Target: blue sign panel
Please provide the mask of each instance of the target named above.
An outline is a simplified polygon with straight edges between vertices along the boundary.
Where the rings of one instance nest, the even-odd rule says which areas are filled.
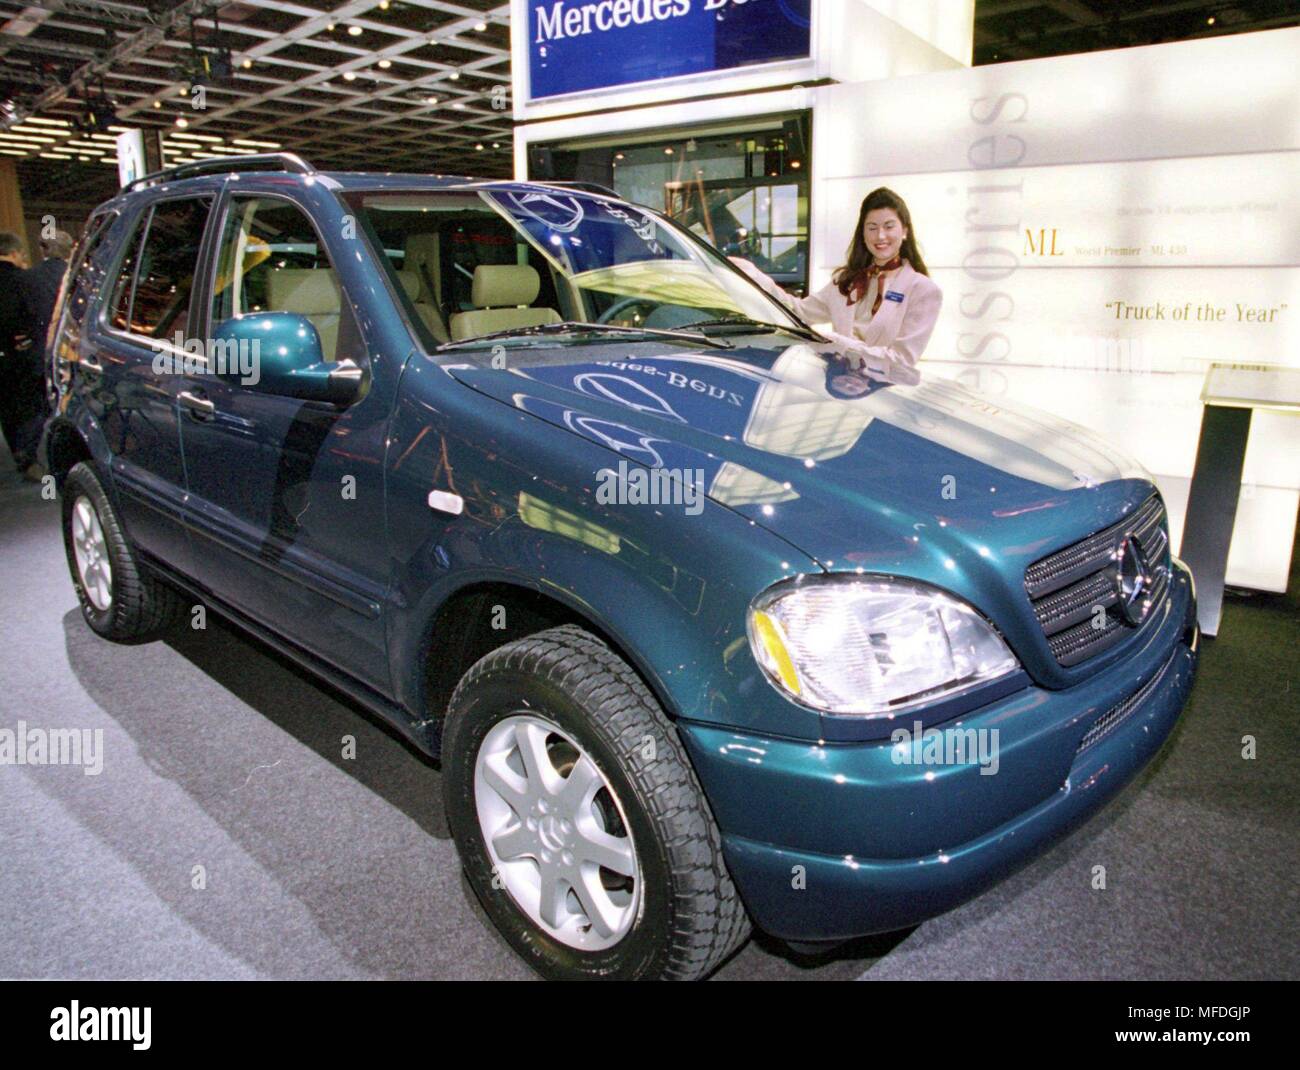
[[[685,75],[727,70],[747,65],[809,56],[811,0],[529,0],[529,53],[531,99]]]

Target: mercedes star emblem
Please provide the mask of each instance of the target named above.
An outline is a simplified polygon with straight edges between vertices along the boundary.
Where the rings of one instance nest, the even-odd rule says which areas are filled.
[[[1151,572],[1149,564],[1140,544],[1133,535],[1128,534],[1117,549],[1116,570],[1116,592],[1120,614],[1128,624],[1136,626],[1144,620],[1150,608],[1150,601],[1146,596],[1151,584]]]

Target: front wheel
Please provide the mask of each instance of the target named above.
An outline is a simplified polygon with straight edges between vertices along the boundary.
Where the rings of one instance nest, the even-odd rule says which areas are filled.
[[[692,979],[709,973],[745,940],[750,925],[723,861],[718,830],[672,726],[635,672],[592,634],[567,625],[510,643],[485,656],[464,676],[451,700],[444,736],[443,765],[446,810],[469,880],[492,920],[515,949],[541,973],[554,978]]]

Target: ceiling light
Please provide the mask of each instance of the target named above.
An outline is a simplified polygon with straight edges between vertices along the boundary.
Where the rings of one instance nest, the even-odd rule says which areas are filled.
[[[333,21],[327,22],[327,31],[332,32],[336,29],[336,25]]]
[[[388,59],[382,59],[378,61],[378,66],[382,69],[389,69],[392,65],[392,61]]]
[[[161,109],[162,105],[161,101],[155,100],[153,103],[153,107],[156,109]]]
[[[252,60],[249,58],[245,58],[242,62],[241,66],[245,69],[250,69],[253,64]]]
[[[352,25],[347,30],[349,36],[360,36],[364,30],[360,26]]]
[[[452,106],[455,109],[463,110],[465,108],[465,104],[460,101],[455,101]]]
[[[498,149],[501,147],[499,142],[495,142],[491,144],[493,149]]]
[[[460,72],[458,70],[454,70],[449,73],[448,77],[452,80],[458,80],[460,76]]]
[[[185,117],[181,116],[176,118],[175,125],[181,128],[186,128],[188,125],[188,121]]]
[[[353,71],[345,71],[342,77],[347,81],[353,81],[356,77],[356,73]]]
[[[40,117],[30,117],[23,121],[30,124],[66,127],[70,124],[65,120]]]
[[[425,98],[424,103],[428,105],[435,105],[439,103],[439,99],[435,96],[429,96]]]
[[[1212,15],[1207,18],[1207,25],[1213,26],[1216,22],[1216,18]]]
[[[484,145],[481,143],[477,143],[475,146],[476,151],[481,151],[484,149]]]
[[[482,21],[475,24],[475,30],[479,32],[484,32],[487,28],[487,23]]]

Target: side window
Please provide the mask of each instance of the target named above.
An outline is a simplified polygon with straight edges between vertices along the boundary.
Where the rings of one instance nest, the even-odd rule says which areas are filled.
[[[306,317],[313,324],[320,338],[324,360],[336,360],[343,302],[339,280],[311,222],[302,209],[289,202],[273,198],[237,197],[231,199],[223,230],[212,299],[212,330],[221,322],[240,316],[268,311],[288,312]]]
[[[148,222],[150,212],[146,210],[135,223],[135,228],[127,244],[127,251],[120,264],[112,292],[110,320],[113,327],[123,331],[130,330],[131,301],[136,267],[139,261],[139,254]]]
[[[117,217],[116,211],[108,211],[92,216],[88,221],[82,236],[70,259],[67,277],[76,278],[87,263],[94,255]]]
[[[63,277],[50,326],[50,352],[54,340],[64,328],[70,309],[73,320],[79,322],[87,299],[96,291],[98,281],[95,276],[94,259],[117,217],[115,210],[91,216],[80,239],[69,260],[69,266]]]
[[[137,272],[130,314],[130,331],[154,338],[174,341],[177,333],[183,335],[186,329],[191,297],[194,288],[199,249],[213,199],[208,197],[162,202],[155,205],[146,234]]]

